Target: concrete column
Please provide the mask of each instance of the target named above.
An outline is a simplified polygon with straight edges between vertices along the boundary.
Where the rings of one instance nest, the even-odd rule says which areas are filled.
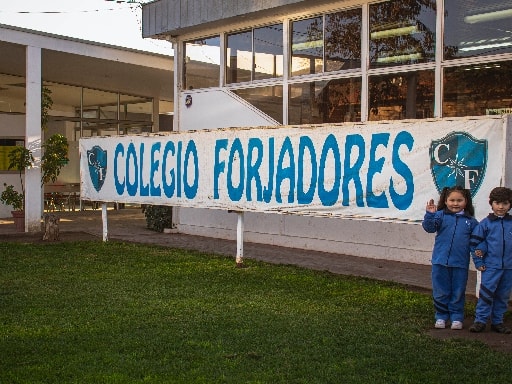
[[[152,111],[153,127],[152,132],[158,132],[160,131],[159,124],[159,112],[160,114],[159,108],[159,104],[160,100],[158,97],[154,97],[153,100]]]
[[[40,167],[42,138],[41,125],[41,99],[42,77],[41,48],[28,46],[26,48],[26,113],[25,136],[25,144],[28,149],[31,150],[35,160],[35,166],[25,171],[25,226],[27,232],[37,232],[41,230],[42,199],[41,186],[41,171]]]

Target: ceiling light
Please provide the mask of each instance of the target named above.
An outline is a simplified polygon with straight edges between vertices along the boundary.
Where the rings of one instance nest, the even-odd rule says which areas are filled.
[[[503,42],[505,43],[487,44],[480,45],[474,46],[464,47],[460,48],[460,51],[464,52],[471,51],[486,49],[497,48],[512,46],[512,42]]]
[[[323,46],[323,40],[317,40],[313,41],[310,41],[299,43],[292,44],[292,51],[305,50],[314,48],[318,48]]]
[[[373,32],[372,31],[370,35],[372,40],[391,37],[406,35],[410,35],[416,33],[420,32],[419,31],[416,25],[412,25],[414,26],[409,26],[396,28],[392,29],[377,31]]]
[[[420,53],[409,53],[411,54],[406,54],[400,55],[381,57],[377,58],[377,63],[385,63],[402,62],[410,60],[418,60],[422,58],[422,54]]]
[[[512,17],[512,9],[504,9],[502,10],[498,10],[486,12],[481,13],[472,15],[465,16],[464,21],[469,24],[471,24],[490,21],[494,20],[498,20],[507,18]]]

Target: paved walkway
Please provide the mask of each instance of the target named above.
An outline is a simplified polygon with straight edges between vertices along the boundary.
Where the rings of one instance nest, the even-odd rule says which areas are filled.
[[[316,270],[323,270],[338,274],[360,276],[380,280],[391,281],[424,290],[430,291],[431,287],[430,266],[409,263],[357,257],[348,255],[304,250],[261,244],[244,242],[244,260],[252,259],[279,264],[296,265]],[[109,210],[107,215],[109,239],[156,244],[175,248],[190,249],[230,256],[235,260],[236,252],[236,231],[233,232],[232,240],[227,240],[174,233],[168,234],[156,232],[147,229],[144,215],[140,209],[132,208],[117,210]],[[95,236],[101,241],[103,231],[101,209],[95,210],[56,213],[60,218],[60,230],[63,235],[74,232],[85,232]],[[16,233],[13,221],[9,219],[0,219],[0,241],[5,241],[14,236],[43,236],[40,234],[32,234]],[[475,296],[476,272],[471,272],[467,290],[468,295]]]

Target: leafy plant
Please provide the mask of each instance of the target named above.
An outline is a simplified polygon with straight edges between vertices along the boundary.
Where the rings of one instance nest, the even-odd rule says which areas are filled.
[[[21,192],[14,190],[14,186],[4,183],[5,190],[0,194],[0,201],[5,204],[12,206],[13,210],[24,210],[24,203],[25,189],[22,175],[24,170],[33,166],[34,160],[32,152],[28,149],[22,146],[17,146],[8,154],[9,161],[8,170],[18,170],[21,186]]]
[[[159,232],[163,232],[164,228],[171,228],[172,224],[172,207],[168,206],[160,205],[147,205],[144,212],[146,218],[147,228]]]
[[[69,144],[66,137],[60,134],[54,134],[48,138],[42,147],[43,149],[43,155],[41,161],[41,168],[42,172],[41,179],[41,186],[48,182],[55,182],[59,174],[62,167],[69,162],[68,154]]]
[[[13,210],[18,210],[19,211],[23,210],[24,200],[24,195],[14,189],[13,185],[8,185],[4,183],[5,190],[1,193],[0,197],[0,201],[5,204],[12,206]]]
[[[54,134],[48,138],[42,146],[43,151],[43,155],[41,159],[41,186],[48,182],[55,182],[59,174],[62,167],[69,162],[68,154],[69,144],[66,137],[60,134]],[[31,151],[23,146],[16,146],[9,154],[8,170],[17,170],[19,174],[21,187],[21,192],[15,190],[14,186],[4,183],[5,190],[0,194],[0,201],[5,204],[12,206],[13,210],[23,211],[25,206],[24,201],[25,191],[23,177],[24,170],[32,167],[35,160]],[[46,129],[49,117],[49,112],[53,104],[50,89],[43,87],[42,91],[41,108],[41,126],[42,130]]]

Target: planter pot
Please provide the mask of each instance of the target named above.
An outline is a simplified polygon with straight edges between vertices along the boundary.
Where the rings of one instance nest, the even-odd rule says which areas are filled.
[[[11,211],[11,213],[14,219],[14,223],[18,232],[25,232],[25,218],[24,211]]]

